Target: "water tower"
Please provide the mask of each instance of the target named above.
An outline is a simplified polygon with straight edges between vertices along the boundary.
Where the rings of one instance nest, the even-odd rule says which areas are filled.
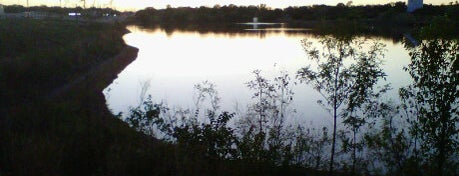
[[[408,0],[407,11],[411,13],[412,12],[423,7],[423,0]]]

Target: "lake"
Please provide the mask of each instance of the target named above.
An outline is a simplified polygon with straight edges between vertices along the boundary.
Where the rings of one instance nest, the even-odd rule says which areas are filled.
[[[122,112],[126,114],[130,107],[138,106],[145,95],[151,95],[154,102],[160,102],[167,103],[169,107],[188,109],[195,109],[196,92],[193,86],[206,80],[214,84],[221,99],[221,110],[233,112],[243,112],[247,110],[247,105],[253,102],[252,97],[254,92],[247,87],[247,82],[254,79],[253,70],[261,70],[261,74],[269,80],[283,72],[287,72],[294,82],[299,83],[292,86],[294,94],[293,101],[290,105],[289,122],[296,123],[310,123],[327,126],[332,125],[332,116],[323,108],[316,103],[321,98],[320,94],[313,90],[312,86],[300,83],[295,79],[296,72],[301,68],[311,64],[300,42],[305,39],[318,46],[318,35],[311,33],[308,29],[266,26],[265,28],[240,25],[234,29],[222,32],[216,31],[180,30],[167,30],[159,28],[144,28],[137,26],[128,26],[128,30],[132,31],[124,36],[125,42],[129,45],[139,48],[138,58],[124,69],[113,82],[104,91],[108,107],[115,114]],[[382,67],[387,75],[386,81],[378,84],[389,83],[393,89],[384,97],[388,100],[398,101],[398,88],[411,84],[411,79],[408,73],[402,69],[409,64],[410,58],[403,43],[392,39],[375,36],[362,36],[359,38],[366,38],[379,41],[387,46]]]

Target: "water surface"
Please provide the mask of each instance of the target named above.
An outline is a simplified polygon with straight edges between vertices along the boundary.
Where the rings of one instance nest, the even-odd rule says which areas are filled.
[[[122,112],[126,113],[130,107],[139,106],[142,88],[148,88],[147,95],[151,94],[154,102],[166,102],[169,106],[194,109],[194,85],[205,81],[209,81],[215,84],[222,100],[222,110],[234,112],[239,111],[244,111],[247,104],[251,103],[252,91],[248,89],[245,83],[254,79],[253,70],[261,70],[264,77],[271,78],[280,74],[281,70],[288,72],[293,79],[300,68],[310,64],[302,47],[301,40],[306,39],[318,44],[318,36],[307,33],[308,29],[294,28],[282,28],[249,29],[243,28],[239,31],[234,32],[211,32],[201,33],[197,31],[166,31],[159,28],[153,29],[146,29],[135,26],[129,26],[130,33],[125,35],[124,39],[128,45],[139,48],[138,58],[120,73],[113,83],[104,90],[108,107],[115,113]],[[289,116],[291,122],[311,122],[322,125],[332,125],[332,116],[315,102],[322,97],[308,85],[299,84],[293,87],[295,94],[293,102],[290,106],[292,112]],[[409,85],[411,77],[402,69],[409,63],[409,56],[403,44],[392,40],[376,37],[369,37],[387,45],[383,68],[387,75],[387,81],[393,88],[385,98],[397,100],[397,91],[399,87]]]

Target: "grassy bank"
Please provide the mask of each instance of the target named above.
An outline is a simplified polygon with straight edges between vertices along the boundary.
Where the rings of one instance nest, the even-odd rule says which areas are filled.
[[[102,90],[111,83],[116,75],[136,57],[137,49],[125,45],[121,37],[126,31],[123,26],[117,25],[82,23],[63,21],[41,21],[25,19],[0,21],[0,84],[1,93],[0,144],[0,175],[114,175],[166,173],[172,171],[169,158],[175,158],[166,155],[172,150],[150,138],[141,135],[113,116],[106,107]]]
[[[124,45],[121,36],[125,31],[121,26],[106,26],[99,24],[79,23],[64,21],[42,21],[25,19],[0,20],[0,41],[2,44],[0,47],[0,73],[2,81],[2,97],[5,97],[7,101],[2,103],[10,104],[21,103],[32,100],[44,95],[50,90],[64,84],[70,82],[79,75],[105,59],[113,56],[119,52]]]

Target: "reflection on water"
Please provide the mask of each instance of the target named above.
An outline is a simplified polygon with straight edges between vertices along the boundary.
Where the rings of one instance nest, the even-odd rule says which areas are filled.
[[[306,33],[306,29],[294,29],[282,28],[278,30],[267,29],[252,31],[246,31],[242,29],[226,32],[206,32],[179,30],[168,31],[163,29],[144,29],[131,25],[128,29],[132,32],[124,36],[125,43],[139,48],[138,58],[125,69],[111,85],[104,90],[109,108],[115,113],[120,112],[127,112],[129,106],[138,106],[140,99],[140,95],[146,81],[150,84],[147,94],[151,94],[155,102],[165,101],[172,106],[187,108],[193,108],[193,85],[207,80],[214,83],[221,97],[222,110],[235,111],[236,106],[242,111],[250,100],[250,90],[246,87],[245,83],[253,79],[253,71],[259,69],[266,78],[278,76],[281,71],[285,71],[291,75],[295,75],[296,71],[304,65],[308,65],[308,61],[301,45],[300,41],[306,39],[316,44],[318,42],[314,35]],[[298,84],[293,87],[295,94],[291,107],[297,110],[297,114],[291,117],[305,117],[293,119],[330,125],[331,121],[330,115],[315,102],[321,98],[312,88],[302,84]],[[383,68],[387,75],[387,80],[395,90],[390,93],[396,100],[397,89],[410,83],[410,76],[401,69],[409,63],[408,53],[401,43],[394,43],[390,40],[381,41],[387,45],[387,52],[385,56]]]

